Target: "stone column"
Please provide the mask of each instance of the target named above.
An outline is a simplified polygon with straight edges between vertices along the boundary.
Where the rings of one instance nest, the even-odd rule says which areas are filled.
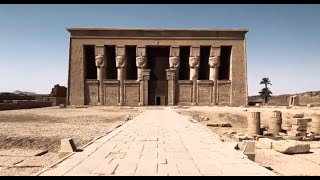
[[[174,69],[167,69],[166,71],[167,75],[168,85],[168,105],[172,106],[175,105],[175,88],[176,84],[175,82],[176,70]]]
[[[281,130],[282,119],[282,115],[281,111],[273,111],[272,114],[271,118],[269,120],[269,127],[268,131],[274,135],[275,136],[279,135],[279,133]]]
[[[119,106],[123,106],[125,104],[124,85],[124,80],[126,80],[126,59],[125,50],[125,46],[116,46],[116,61],[117,75],[117,79],[118,79],[120,83],[119,100]]]
[[[210,69],[209,80],[212,80],[214,83],[213,89],[213,93],[212,105],[217,105],[218,103],[218,77],[220,62],[220,47],[212,47],[211,50],[209,60],[209,65]]]
[[[146,50],[145,46],[140,46],[142,47],[137,47],[136,54],[136,58],[137,74],[137,80],[142,80],[143,72],[143,71],[146,67],[147,65],[146,54]]]
[[[200,66],[200,57],[198,56],[193,56],[189,58],[190,74],[190,80],[194,81],[193,82],[192,100],[192,105],[197,105],[197,86],[198,74],[198,70]]]
[[[180,48],[177,46],[171,46],[170,51],[169,65],[170,69],[174,69],[176,71],[175,78],[177,80],[179,80],[179,74],[180,60],[179,55],[180,51]]]
[[[260,119],[260,112],[250,112],[250,114],[248,118],[248,131],[247,129],[248,135],[254,136],[255,135],[259,135],[261,134],[260,127],[261,122]]]
[[[141,105],[148,105],[148,82],[150,78],[150,71],[152,70],[148,69],[143,69],[143,76],[142,80],[143,84],[143,91],[141,97],[142,97],[141,101],[143,104]]]
[[[118,56],[117,55],[116,60],[117,74],[117,78],[120,82],[120,90],[119,105],[122,106],[124,105],[124,81],[126,78],[126,57],[122,55]]]
[[[171,57],[169,59],[169,69],[165,70],[167,71],[168,89],[168,105],[174,106],[176,102],[176,90],[177,82],[179,77],[179,73],[180,59],[177,55],[179,54],[178,49],[179,51],[179,47],[171,47],[171,51],[170,53]]]
[[[104,88],[103,79],[105,76],[105,68],[106,64],[104,52],[104,46],[95,46],[95,62],[97,69],[97,79],[99,82],[99,86],[98,97],[99,95],[98,101],[98,105],[104,105]]]
[[[315,113],[313,114],[312,115],[312,120],[310,124],[311,124],[311,126],[310,130],[312,133],[316,133],[320,134],[320,114]]]
[[[148,83],[150,70],[148,70],[146,71],[147,62],[146,57],[146,51],[145,46],[139,46],[141,47],[137,47],[136,53],[136,57],[137,75],[137,80],[140,81],[140,95],[139,99],[140,99],[139,105],[143,106],[148,104],[147,99],[148,101],[148,97],[149,96],[145,97],[145,92],[148,92]]]

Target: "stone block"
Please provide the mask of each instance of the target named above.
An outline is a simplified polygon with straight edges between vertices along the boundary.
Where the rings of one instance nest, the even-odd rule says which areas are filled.
[[[294,119],[290,119],[290,123],[297,125],[305,125],[313,120],[311,119],[313,118],[292,118]]]
[[[61,142],[60,151],[58,153],[59,158],[62,158],[72,153],[77,151],[77,149],[73,141],[73,139],[62,139]]]
[[[219,124],[217,123],[207,123],[207,126],[215,127],[219,127]]]
[[[297,125],[293,124],[291,130],[294,131],[306,131],[307,129],[307,125]]]
[[[231,123],[225,122],[221,122],[219,125],[222,127],[232,127]]]
[[[256,143],[256,148],[259,149],[272,149],[272,145],[275,141],[275,140],[268,138],[259,138],[257,142]]]
[[[310,149],[310,144],[292,140],[282,140],[274,142],[272,146],[274,150],[275,150],[282,153],[287,154],[297,154],[308,153]]]
[[[297,113],[293,115],[293,118],[303,118],[304,117],[304,113],[300,112],[302,113]]]
[[[303,138],[303,136],[283,136],[283,139],[286,140],[290,140],[301,141]]]
[[[263,136],[272,136],[273,134],[272,133],[267,131],[263,131]]]
[[[66,108],[66,104],[59,104],[59,108]]]

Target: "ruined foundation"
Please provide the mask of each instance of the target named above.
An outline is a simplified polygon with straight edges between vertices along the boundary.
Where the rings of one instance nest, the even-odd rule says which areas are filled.
[[[260,119],[260,112],[250,112],[250,114],[248,118],[248,135],[252,136],[259,135],[261,134],[260,125],[261,124]]]
[[[269,120],[269,127],[268,131],[274,135],[274,136],[278,136],[280,131],[281,131],[282,118],[282,114],[281,111],[273,111],[273,113],[270,119]]]

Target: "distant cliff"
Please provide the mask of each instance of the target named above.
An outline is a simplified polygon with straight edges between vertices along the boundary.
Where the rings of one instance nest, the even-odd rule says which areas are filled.
[[[304,106],[308,104],[311,104],[315,106],[320,106],[320,91],[310,91],[312,92],[307,92],[295,94],[285,94],[276,96],[272,96],[268,104],[271,105],[281,106],[285,106],[289,104],[289,97],[294,95],[298,95],[300,105]],[[259,95],[255,95],[257,96],[250,96],[249,99],[249,104],[251,101],[251,104],[256,103],[254,102],[260,103],[258,102],[263,102]]]

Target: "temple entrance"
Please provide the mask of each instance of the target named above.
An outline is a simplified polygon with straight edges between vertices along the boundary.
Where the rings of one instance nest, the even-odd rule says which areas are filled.
[[[148,85],[148,105],[167,105],[168,103],[167,97],[168,89],[168,85],[166,75],[166,71],[169,67],[169,59],[170,47],[164,46],[158,47],[150,46],[152,47],[147,47],[146,52],[147,53],[148,69],[151,69],[150,74],[150,79]]]

